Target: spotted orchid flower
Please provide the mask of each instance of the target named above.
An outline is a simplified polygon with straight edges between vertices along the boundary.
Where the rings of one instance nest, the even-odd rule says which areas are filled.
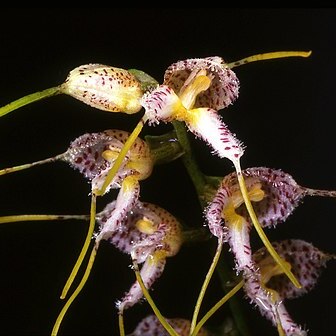
[[[72,142],[66,152],[44,160],[0,170],[0,175],[11,173],[43,164],[58,161],[63,161],[70,164],[71,167],[79,171],[91,184],[91,190],[94,191],[100,188],[104,181],[108,171],[110,170],[129,136],[129,133],[124,131],[113,129],[95,133],[87,133],[80,136]],[[140,181],[146,178],[152,173],[154,161],[151,155],[149,147],[145,141],[137,137],[130,150],[122,163],[117,174],[107,187],[105,193],[112,189],[116,189],[120,188],[124,179],[129,176],[136,175]]]
[[[262,315],[271,321],[278,329],[280,335],[293,336],[304,336],[308,333],[294,322],[284,305],[284,300],[298,297],[310,291],[316,284],[319,276],[328,261],[335,258],[335,256],[322,252],[311,244],[301,240],[289,239],[282,241],[272,243],[275,249],[291,267],[293,272],[302,284],[302,288],[297,288],[291,283],[271,257],[265,248],[261,248],[253,254],[253,259],[258,267],[258,272],[249,274],[245,279],[245,283],[244,288],[247,296],[253,304],[258,307]]]
[[[95,108],[111,112],[124,112],[130,114],[138,112],[141,108],[140,99],[143,94],[140,82],[132,73],[124,69],[98,64],[88,64],[77,67],[70,72],[65,81],[61,86],[61,91]]]
[[[132,333],[126,336],[169,336],[169,334],[164,328],[158,319],[155,315],[149,315],[142,320],[136,327]],[[190,327],[191,323],[189,320],[180,318],[170,318],[165,320],[172,326],[178,335],[183,336],[190,336]],[[210,336],[210,334],[205,328],[201,328],[197,335],[200,336]]]
[[[155,281],[160,277],[164,269],[166,262],[166,258],[177,254],[182,243],[182,236],[180,224],[169,212],[155,205],[138,201],[134,202],[132,208],[127,211],[123,211],[123,215],[118,222],[118,228],[115,230],[111,230],[111,222],[114,224],[118,203],[118,199],[110,204],[101,212],[96,215],[97,222],[101,225],[98,231],[95,235],[95,243],[91,252],[85,273],[77,288],[65,304],[57,318],[52,332],[53,336],[57,334],[62,321],[71,304],[83,288],[90,274],[101,240],[106,240],[110,242],[114,245],[121,251],[130,255],[134,266],[138,267],[138,264],[143,264],[141,269],[139,275],[146,289],[151,287]],[[138,281],[132,285],[130,289],[116,305],[119,311],[119,317],[123,322],[122,318],[124,310],[134,305],[142,299],[143,295],[143,290]],[[70,276],[68,282],[71,281],[69,285],[66,284],[63,291],[67,291],[73,280],[74,276]],[[138,274],[136,268],[134,273]]]
[[[95,204],[96,200],[95,190],[99,189],[104,182],[107,173],[113,165],[129,136],[128,132],[117,130],[110,130],[103,132],[86,134],[73,141],[68,150],[63,156],[63,160],[69,162],[72,167],[79,170],[85,177],[91,181],[92,187],[92,197],[90,215],[90,223],[88,233],[81,252],[73,269],[66,283],[62,293],[61,298],[65,297],[77,273],[87,251],[92,238],[96,219],[96,208]],[[122,223],[126,215],[136,204],[138,200],[140,192],[140,188],[139,181],[148,177],[151,173],[153,168],[154,162],[147,144],[144,140],[137,138],[132,145],[127,155],[124,159],[116,175],[107,188],[105,192],[109,191],[112,188],[119,188],[113,211],[104,226],[95,237],[95,242],[94,249],[97,250],[101,241],[109,239],[114,232],[123,229]]]
[[[286,220],[294,210],[298,206],[305,196],[313,196],[336,197],[336,191],[317,190],[301,186],[296,183],[292,176],[280,170],[272,169],[264,167],[248,168],[242,171],[246,184],[249,197],[252,202],[260,223],[264,227],[274,227],[278,224]],[[219,239],[229,243],[236,260],[237,271],[249,269],[255,269],[255,265],[251,257],[251,250],[249,234],[252,225],[246,209],[243,205],[243,200],[237,179],[237,175],[235,172],[226,176],[222,181],[213,200],[206,209],[205,214],[211,233]]]
[[[107,240],[121,251],[130,255],[137,264],[143,264],[140,273],[146,288],[150,288],[153,284],[161,275],[164,269],[166,262],[166,258],[177,254],[182,243],[182,235],[181,226],[174,216],[162,208],[150,203],[143,203],[138,201],[129,212],[125,213],[120,223],[120,229],[113,232]],[[143,294],[138,282],[135,282],[131,288],[117,304],[120,313],[138,302],[142,298]],[[113,216],[116,205],[116,200],[105,208],[101,213],[97,214],[97,220],[100,225],[100,231],[104,231],[105,226],[109,225],[109,221]]]
[[[72,142],[66,152],[51,158],[28,164],[11,168],[4,169],[0,172],[5,173],[28,168],[37,165],[58,160],[66,162],[72,167],[80,172],[91,184],[91,189],[93,193],[105,182],[106,175],[115,161],[128,138],[129,133],[121,130],[106,130],[106,131],[95,133],[87,133],[79,137]],[[110,226],[110,231],[117,230],[118,222],[123,216],[123,214],[135,204],[139,195],[139,181],[147,178],[151,174],[154,164],[154,160],[151,155],[149,147],[144,140],[137,138],[128,153],[119,169],[117,174],[108,186],[105,192],[106,193],[111,189],[120,189],[120,193],[118,194],[117,207],[115,214],[114,224]]]
[[[154,81],[149,75],[137,76],[143,72],[130,71],[120,68],[99,64],[86,64],[77,67],[69,72],[64,82],[60,85],[37,92],[23,97],[0,108],[0,117],[5,115],[21,107],[36,101],[60,94],[66,94],[94,108],[105,111],[112,112],[123,112],[129,114],[139,112],[141,108],[140,100],[146,88],[142,81]]]
[[[160,122],[170,122],[174,120],[184,121],[189,129],[194,135],[203,139],[206,143],[210,145],[215,153],[221,157],[226,157],[234,161],[240,158],[244,152],[241,144],[222,121],[217,111],[226,107],[232,103],[238,96],[239,82],[234,72],[227,67],[222,58],[218,57],[208,57],[203,59],[190,59],[172,64],[165,72],[163,84],[159,86],[154,90],[145,94],[142,99],[142,104],[145,109],[145,114],[150,124],[156,124]]]
[[[104,182],[107,174],[117,157],[124,144],[128,140],[129,133],[124,131],[116,130],[111,130],[103,132],[87,134],[75,140],[72,144],[64,157],[64,161],[69,162],[71,166],[79,170],[87,178],[92,182],[92,191],[99,189]],[[116,230],[120,229],[120,223],[125,215],[136,203],[138,199],[140,190],[139,180],[147,178],[152,172],[154,162],[147,144],[144,140],[137,138],[133,144],[117,174],[108,186],[106,192],[111,188],[120,188],[117,198],[114,212],[109,221],[100,232],[95,241],[106,239]]]
[[[107,173],[113,165],[130,133],[119,130],[108,130],[97,133],[88,133],[81,136],[72,142],[66,153],[62,155],[62,160],[69,163],[72,167],[76,169],[81,173],[92,183],[92,191],[100,188],[104,181]],[[105,192],[108,192],[110,188],[120,188],[124,180],[130,176],[137,176],[138,181],[145,179],[151,174],[153,167],[153,162],[148,145],[144,140],[137,138],[135,141],[118,172],[118,173],[110,184]]]

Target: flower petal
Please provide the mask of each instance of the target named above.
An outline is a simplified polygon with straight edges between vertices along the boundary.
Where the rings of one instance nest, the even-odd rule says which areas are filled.
[[[227,126],[223,122],[217,111],[207,108],[199,108],[188,111],[190,115],[186,123],[190,131],[198,137],[202,138],[208,145],[212,147],[214,153],[222,158],[228,158],[234,163],[238,161],[243,154],[244,150],[241,142],[236,139],[235,135],[231,133]]]
[[[172,88],[178,94],[190,75],[195,70],[206,70],[208,75],[212,77],[212,83],[208,90],[199,94],[196,100],[195,107],[208,107],[217,110],[223,109],[234,102],[238,96],[239,84],[238,79],[233,71],[229,69],[222,58],[217,56],[213,57],[188,59],[183,61],[178,61],[167,68],[164,77],[164,84]]]
[[[183,106],[179,98],[175,93],[172,88],[165,85],[161,85],[154,90],[145,94],[142,99],[141,103],[145,109],[145,114],[149,121],[149,124],[157,124],[161,121],[165,122],[169,122],[175,119],[178,114],[183,114],[187,111]]]
[[[182,244],[182,237],[181,226],[174,216],[164,209],[153,204],[138,201],[134,207],[124,216],[120,223],[122,230],[117,230],[112,233],[109,241],[124,253],[132,254],[134,259],[140,264],[151,254],[156,250],[163,250],[168,257],[175,255],[179,250]],[[104,210],[97,215],[97,222],[103,227],[115,211],[116,202],[114,201],[106,206]],[[150,222],[152,226],[152,233],[149,233],[138,223],[144,220]]]
[[[131,255],[132,259],[139,264],[144,263],[141,269],[140,273],[146,287],[150,288],[155,281],[161,276],[166,262],[166,258],[177,254],[182,244],[182,237],[181,226],[174,216],[165,210],[151,203],[143,203],[137,200],[138,196],[137,192],[130,196],[126,196],[122,187],[117,200],[108,205],[105,209],[96,216],[100,226],[100,231],[96,238],[96,242],[106,238],[120,250]],[[142,298],[143,294],[138,282],[135,282],[128,293],[117,304],[118,309],[122,311],[134,305]]]
[[[248,297],[251,301],[251,303],[257,306],[261,314],[271,321],[274,326],[279,326],[284,331],[286,336],[306,336],[306,331],[302,330],[302,328],[294,322],[287,311],[283,301],[278,297],[276,292],[273,292],[264,287],[262,283],[260,274],[254,272],[244,277],[245,279],[244,289]]]
[[[137,202],[139,197],[140,190],[140,186],[137,177],[133,176],[127,176],[123,181],[115,204],[115,208],[110,217],[106,221],[102,227],[101,225],[99,232],[96,236],[96,242],[98,245],[100,241],[110,239],[114,232],[119,230],[122,231],[124,230],[123,221],[126,215],[134,206]]]
[[[99,133],[88,133],[81,136],[74,140],[66,152],[62,156],[62,160],[69,163],[73,168],[78,170],[88,179],[92,182],[92,190],[100,189],[105,180],[107,174],[127,140],[129,133],[121,130],[107,130]],[[106,192],[111,188],[119,188],[122,181],[125,177],[130,175],[135,172],[139,175],[139,179],[144,179],[150,175],[153,168],[154,161],[150,154],[149,148],[147,144],[144,140],[137,138],[126,157],[123,164],[119,170],[119,172],[110,185]],[[110,154],[114,152],[114,157]]]
[[[88,64],[77,67],[71,71],[62,86],[62,92],[71,96],[95,108],[106,111],[114,112],[137,113],[141,108],[140,99],[143,94],[140,84],[136,77],[126,70],[109,66],[98,64]]]
[[[282,299],[289,299],[301,296],[314,288],[321,273],[323,268],[326,266],[326,262],[332,258],[331,256],[321,251],[309,243],[302,240],[289,239],[279,242],[273,242],[272,244],[279,255],[291,264],[291,270],[302,286],[302,288],[298,288],[293,285],[285,275],[281,274],[275,275],[268,281],[267,286],[272,289],[276,290]],[[269,268],[274,263],[273,259],[269,257],[269,255],[265,248],[261,248],[252,256],[261,269],[267,263]]]
[[[228,242],[234,257],[237,273],[241,271],[248,272],[252,271],[256,269],[254,261],[252,259],[252,252],[250,244],[250,231],[251,227],[247,221],[241,216],[235,213],[233,201],[231,193],[225,185],[221,185],[218,190],[212,202],[206,207],[205,214],[209,228],[212,234],[219,238],[219,240]],[[232,210],[229,215],[226,216],[227,209]]]
[[[228,229],[224,226],[224,222],[222,216],[223,209],[229,204],[231,195],[230,190],[225,186],[221,186],[223,187],[219,188],[213,200],[206,208],[204,213],[211,233],[219,239],[222,240],[227,240]]]
[[[158,279],[161,275],[163,273],[166,262],[165,255],[160,252],[162,251],[157,251],[152,254],[147,258],[140,271],[141,277],[146,288],[150,289],[156,279]],[[117,307],[119,310],[121,312],[135,305],[143,296],[143,292],[137,280],[131,288],[119,302],[117,302]]]
[[[278,242],[273,242],[272,244],[278,254],[290,264],[292,271],[302,286],[302,288],[296,288],[288,279],[264,247],[253,254],[253,259],[257,265],[260,272],[256,273],[251,273],[245,280],[244,288],[252,303],[256,304],[262,314],[272,321],[274,325],[280,325],[287,336],[304,336],[308,333],[298,325],[291,318],[284,305],[285,299],[297,297],[311,290],[315,285],[322,268],[325,267],[326,261],[335,258],[320,251],[311,244],[301,240],[290,239]]]

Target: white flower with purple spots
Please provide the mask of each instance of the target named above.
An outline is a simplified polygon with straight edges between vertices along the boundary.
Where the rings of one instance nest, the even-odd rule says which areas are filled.
[[[244,151],[242,145],[229,130],[222,120],[217,111],[226,107],[232,103],[238,96],[239,81],[233,71],[228,68],[220,57],[210,57],[202,59],[191,59],[178,62],[170,66],[166,71],[164,77],[164,83],[152,91],[145,94],[142,99],[142,104],[145,109],[145,115],[150,124],[156,124],[160,122],[169,122],[176,120],[185,122],[188,128],[194,135],[203,139],[212,149],[215,154],[222,158],[226,157],[234,162],[238,162]]]
[[[291,267],[292,271],[300,282],[302,286],[300,289],[294,286],[283,273],[265,248],[261,248],[253,254],[253,259],[258,268],[258,272],[251,273],[245,276],[245,283],[244,288],[247,296],[253,304],[257,306],[263,316],[270,320],[279,331],[279,335],[294,336],[304,336],[308,333],[300,327],[291,317],[284,304],[285,300],[298,297],[310,291],[316,284],[319,276],[328,261],[335,258],[335,256],[322,252],[311,244],[302,240],[289,239],[278,242],[273,242],[272,244],[277,252]]]

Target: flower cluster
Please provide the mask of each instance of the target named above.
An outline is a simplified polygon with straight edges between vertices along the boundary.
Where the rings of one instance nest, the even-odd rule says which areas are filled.
[[[311,53],[297,52],[281,52],[254,56],[228,64],[220,57],[193,58],[174,63],[165,70],[162,85],[140,70],[127,70],[99,64],[89,64],[80,66],[71,71],[62,85],[20,99],[0,108],[0,117],[31,102],[57,94],[67,94],[95,108],[105,111],[132,114],[144,109],[144,114],[135,130],[131,133],[123,130],[109,129],[101,132],[84,134],[73,141],[65,152],[54,157],[29,164],[0,170],[0,175],[17,171],[45,163],[61,160],[80,172],[91,184],[90,226],[82,250],[60,297],[65,298],[92,242],[93,247],[83,279],[68,300],[56,321],[52,334],[56,335],[67,310],[84,285],[89,275],[98,249],[102,240],[110,242],[121,252],[129,255],[136,274],[137,280],[116,304],[119,315],[120,335],[124,335],[123,312],[138,303],[145,296],[156,314],[143,319],[129,336],[149,335],[211,335],[202,326],[211,315],[211,311],[197,324],[200,302],[196,305],[193,319],[171,318],[165,319],[152,301],[148,291],[163,273],[167,258],[176,256],[185,240],[184,229],[178,219],[165,209],[141,199],[140,182],[149,178],[158,160],[150,143],[139,136],[144,124],[177,123],[207,144],[214,155],[231,160],[235,171],[222,178],[204,207],[204,217],[210,233],[217,238],[219,254],[223,244],[228,244],[234,257],[237,279],[241,277],[246,297],[277,329],[280,336],[302,336],[307,334],[291,317],[284,304],[286,300],[303,295],[314,287],[322,268],[335,256],[319,250],[310,243],[293,239],[270,243],[262,230],[275,227],[286,220],[306,196],[336,197],[335,191],[316,190],[298,185],[292,176],[278,169],[259,167],[241,169],[240,160],[246,150],[242,143],[223,121],[220,111],[234,102],[238,97],[240,83],[232,68],[256,60],[278,57],[299,56],[307,57]],[[112,189],[118,189],[117,195],[102,211],[96,212],[96,198],[105,195]],[[171,155],[166,153],[160,154],[171,160],[188,155],[187,150],[181,143],[187,139],[187,131],[183,140],[179,134],[176,139],[181,147]],[[251,250],[250,235],[254,226],[265,246],[257,251]],[[199,199],[204,199],[208,181],[203,174],[203,185],[197,187]],[[21,220],[20,216],[0,218],[0,223]],[[206,281],[200,296],[205,295]],[[215,256],[213,266],[219,260]]]

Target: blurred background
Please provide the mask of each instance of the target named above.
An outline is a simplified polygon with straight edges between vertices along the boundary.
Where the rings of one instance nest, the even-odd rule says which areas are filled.
[[[335,128],[336,26],[336,10],[331,8],[319,9],[234,9],[230,8],[182,9],[141,9],[92,8],[88,9],[2,9],[0,24],[1,65],[0,88],[0,107],[24,95],[61,84],[70,70],[82,64],[99,63],[124,68],[138,68],[150,74],[160,82],[167,67],[176,61],[196,57],[219,56],[230,62],[258,53],[285,50],[313,50],[309,58],[290,58],[253,63],[234,69],[240,81],[240,96],[236,102],[221,112],[226,124],[246,146],[241,167],[265,166],[285,170],[301,185],[313,188],[336,190]],[[0,227],[1,274],[0,279],[0,335],[48,335],[63,304],[59,295],[79,253],[87,231],[87,223],[79,221],[6,223]],[[67,96],[56,96],[22,108],[0,119],[0,169],[49,157],[64,152],[72,140],[85,133],[114,128],[132,131],[141,115],[111,114],[93,109]],[[0,214],[88,214],[90,186],[79,173],[60,161],[28,170],[0,177]],[[130,258],[106,243],[101,246],[88,283],[68,311],[60,330],[60,335],[118,335],[117,314],[115,303],[129,289],[135,278],[130,266]],[[155,301],[165,316],[191,318],[198,293],[212,258],[215,240],[183,246],[178,256],[167,260],[166,270],[151,292]],[[203,226],[202,212],[191,182],[181,162],[178,160],[154,169],[152,176],[141,183],[141,199],[164,207],[191,228]],[[325,252],[335,253],[336,199],[307,198],[286,222],[267,233],[271,240],[294,238],[304,239]],[[303,297],[286,302],[288,310],[295,321],[309,330],[311,336],[335,335],[336,263],[331,260],[314,289]],[[212,157],[208,147],[199,140],[191,139],[198,163],[205,174],[223,176],[233,171],[231,162]],[[248,302],[240,291],[236,298],[252,336],[277,335],[277,331]],[[126,332],[131,332],[140,320],[152,311],[146,302],[126,311],[125,316]],[[202,314],[223,295],[219,279],[215,274],[207,293]],[[231,313],[226,305],[207,322],[210,327],[219,326]],[[160,134],[170,129],[169,125],[143,128],[142,134]],[[113,193],[98,201],[98,210],[113,198]],[[231,263],[231,255],[225,250],[223,259]],[[261,247],[259,239],[254,237],[254,247]]]

